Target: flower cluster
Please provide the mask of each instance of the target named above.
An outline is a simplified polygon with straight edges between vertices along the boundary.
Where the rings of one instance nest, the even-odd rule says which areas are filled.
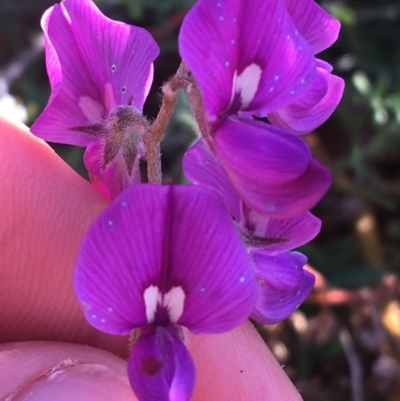
[[[217,333],[231,330],[250,317],[262,323],[275,323],[285,318],[308,296],[315,278],[303,269],[306,257],[292,250],[314,238],[320,228],[320,221],[308,211],[322,197],[330,183],[329,171],[312,158],[309,148],[299,135],[317,128],[332,112],[342,96],[343,80],[331,74],[332,67],[314,56],[336,41],[340,24],[311,0],[199,0],[186,16],[179,37],[179,49],[184,62],[174,78],[163,87],[164,103],[155,122],[148,122],[141,111],[152,81],[153,63],[159,49],[149,34],[142,29],[110,20],[103,16],[91,0],[65,0],[47,10],[42,20],[46,43],[46,60],[52,91],[48,106],[32,127],[33,133],[46,140],[85,146],[85,163],[94,186],[112,202],[93,224],[84,239],[77,261],[74,279],[76,292],[88,322],[100,330],[120,336],[134,332],[136,340],[128,362],[129,380],[139,400],[185,401],[190,399],[195,383],[195,366],[185,346],[185,329],[195,333]],[[162,186],[151,168],[159,162],[159,143],[180,89],[185,89],[202,136],[186,153],[182,169],[193,184],[184,186]],[[149,183],[141,183],[139,165],[140,158],[147,158]]]

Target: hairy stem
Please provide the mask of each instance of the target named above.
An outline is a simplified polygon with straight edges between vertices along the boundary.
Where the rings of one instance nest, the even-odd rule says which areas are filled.
[[[188,77],[188,71],[186,65],[182,62],[175,75],[162,86],[163,98],[161,107],[156,119],[149,130],[144,139],[147,150],[146,153],[148,182],[157,183],[161,184],[162,180],[161,164],[160,143],[164,137],[167,126],[175,109],[180,91],[189,84]]]
[[[192,83],[187,86],[187,94],[191,109],[196,121],[200,131],[201,136],[203,137],[212,152],[214,153],[214,147],[209,127],[209,122],[205,110],[202,96],[199,87],[192,77]]]

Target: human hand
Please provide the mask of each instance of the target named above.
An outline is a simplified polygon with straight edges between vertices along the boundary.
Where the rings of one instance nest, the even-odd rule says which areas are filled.
[[[97,331],[86,322],[73,290],[72,274],[80,243],[90,224],[107,205],[107,201],[58,157],[46,144],[29,133],[27,128],[0,118],[0,214],[0,269],[0,342],[7,343],[0,346],[0,399],[4,400],[14,394],[12,400],[122,400],[136,400],[127,380],[125,358],[128,353],[128,338],[120,336],[113,336]],[[240,401],[299,401],[301,397],[249,322],[232,331],[217,335],[188,335],[188,347],[196,365],[197,377],[193,401]],[[90,344],[93,348],[71,344]],[[16,341],[28,342],[23,344],[9,343]],[[38,344],[26,341],[45,341]]]

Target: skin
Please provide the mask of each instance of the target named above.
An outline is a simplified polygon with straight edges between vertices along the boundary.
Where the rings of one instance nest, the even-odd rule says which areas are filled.
[[[107,205],[107,201],[98,194],[91,185],[80,177],[55,154],[47,144],[33,136],[25,126],[0,119],[0,293],[0,400],[14,394],[12,401],[81,400],[112,400],[131,401],[136,400],[127,381],[125,357],[128,353],[128,341],[126,337],[108,335],[95,330],[85,321],[72,287],[72,273],[80,243],[89,225]],[[249,322],[230,332],[218,335],[188,335],[187,344],[194,359],[197,371],[197,382],[192,401],[267,401],[300,401],[301,397]]]

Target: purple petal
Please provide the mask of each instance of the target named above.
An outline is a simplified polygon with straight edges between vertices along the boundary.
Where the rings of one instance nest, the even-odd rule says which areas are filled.
[[[340,22],[331,16],[313,0],[286,0],[286,4],[289,12],[297,28],[302,36],[308,43],[311,47],[315,55],[316,54],[329,47],[337,40],[340,28]]]
[[[342,96],[344,88],[344,80],[332,74],[321,68],[317,68],[317,74],[314,80],[314,84],[308,92],[299,99],[290,105],[278,111],[268,115],[269,121],[273,124],[300,134],[310,132],[318,127],[328,119],[337,106]]]
[[[242,0],[199,0],[187,15],[182,25],[179,38],[179,45],[181,56],[192,72],[199,85],[203,95],[207,112],[212,121],[222,115],[234,114],[240,110],[261,116],[286,106],[305,93],[315,74],[315,59],[307,43],[297,31],[287,11],[284,0],[269,1],[259,0],[248,1]]]
[[[260,213],[272,218],[281,219],[285,219],[299,215],[312,208],[322,197],[330,186],[331,180],[331,176],[330,171],[314,160],[311,160],[309,166],[301,176],[294,180],[281,185],[266,185],[259,181],[244,181],[242,176],[233,177],[232,180],[242,198],[248,206],[253,208]]]
[[[296,136],[282,129],[255,120],[239,118],[229,118],[223,122],[215,133],[215,144],[217,153],[225,167],[229,166],[229,171],[238,173],[247,177],[244,179],[259,181],[264,184],[281,184],[292,180],[299,176],[306,170],[311,158],[309,149],[305,142]],[[248,167],[244,167],[247,162]]]
[[[215,192],[223,202],[236,221],[240,221],[240,200],[237,194],[221,164],[208,147],[204,140],[200,139],[185,153],[183,160],[183,170],[187,178],[192,182],[203,186]]]
[[[104,142],[99,140],[96,144],[88,146],[84,154],[84,164],[88,171],[91,182],[102,195],[111,200],[117,196],[125,189],[130,186],[141,182],[141,176],[139,166],[139,161],[137,158],[136,160],[131,174],[128,173],[127,167],[121,150],[112,162],[104,168],[103,167],[102,163],[104,152]]]
[[[150,86],[153,72],[152,62],[158,54],[158,47],[148,32],[142,29],[111,20],[101,14],[93,2],[89,0],[66,0],[46,11],[42,19],[42,26],[46,39],[46,56],[47,68],[53,93],[45,110],[32,127],[32,132],[47,140],[84,146],[95,143],[96,139],[86,134],[70,130],[71,127],[78,127],[100,122],[104,115],[118,105],[127,105],[132,97],[134,107],[141,109]]]
[[[301,139],[294,135],[275,127],[257,121],[235,119],[231,118],[225,121],[215,136],[215,143],[218,154],[231,182],[241,198],[247,206],[254,209],[258,212],[272,218],[283,219],[296,216],[303,213],[317,203],[329,187],[331,178],[329,171],[311,158],[308,147]]]
[[[309,212],[307,212],[295,217],[287,219],[271,219],[245,207],[245,226],[252,231],[253,234],[260,238],[274,239],[279,241],[267,245],[263,245],[256,247],[266,254],[271,255],[275,255],[279,253],[286,252],[303,245],[310,241],[319,233],[321,225],[321,221]]]
[[[193,393],[195,381],[195,369],[192,358],[181,340],[178,339],[174,333],[167,329],[163,328],[159,328],[153,333],[141,336],[134,346],[131,352],[128,363],[128,374],[131,385],[139,401],[188,401]]]
[[[307,297],[311,291],[315,281],[315,277],[310,273],[303,269],[307,257],[297,252],[285,253],[273,257],[262,252],[254,252],[253,250],[252,254],[260,288],[259,297],[255,308],[252,313],[251,317],[262,324],[274,324],[288,317]]]
[[[78,259],[74,279],[76,292],[89,322],[98,329],[115,334],[127,334],[134,328],[149,323],[160,324],[177,323],[183,325],[196,332],[219,332],[231,329],[245,320],[253,308],[257,293],[257,285],[248,255],[239,238],[230,216],[218,198],[208,190],[194,186],[161,186],[149,184],[140,184],[129,188],[113,201],[93,224],[83,242]],[[160,309],[164,311],[165,319],[160,323],[157,313]]]

